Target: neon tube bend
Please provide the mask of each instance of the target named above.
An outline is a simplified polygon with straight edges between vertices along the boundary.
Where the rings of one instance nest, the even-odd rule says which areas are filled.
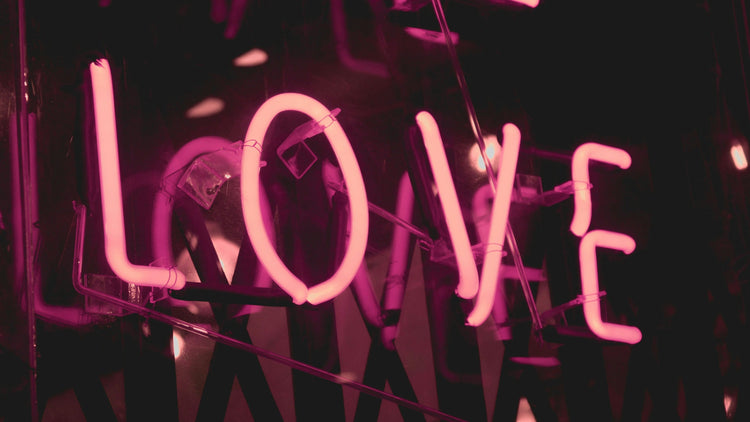
[[[346,135],[338,122],[332,119],[324,131],[340,164],[347,187],[351,214],[351,235],[344,257],[338,269],[329,279],[309,289],[306,285],[289,270],[277,254],[264,227],[260,210],[259,174],[260,170],[260,151],[268,128],[275,116],[284,111],[296,111],[304,113],[318,121],[330,116],[330,111],[315,99],[298,93],[283,93],[268,99],[255,114],[248,128],[242,157],[241,190],[243,214],[248,235],[259,259],[279,286],[292,297],[295,304],[301,304],[307,301],[314,305],[330,300],[346,289],[354,277],[364,257],[369,229],[369,219],[366,194],[363,179],[356,158]]]
[[[631,157],[627,152],[621,149],[590,142],[581,145],[575,150],[572,160],[572,180],[575,186],[580,183],[584,183],[589,186],[590,180],[588,166],[588,161],[593,160],[604,162],[616,165],[623,169],[629,168],[631,164]],[[590,225],[592,212],[591,195],[589,188],[576,189],[574,195],[574,205],[575,203],[574,215],[569,229],[577,236],[582,237],[588,230]]]
[[[207,136],[194,139],[182,146],[171,158],[162,174],[160,189],[155,196],[152,218],[152,246],[155,262],[162,265],[175,266],[172,248],[171,226],[173,207],[173,199],[178,189],[177,184],[184,171],[193,161],[206,154],[232,147],[232,142],[224,138],[215,136]],[[266,229],[273,235],[270,206],[265,191],[261,189],[261,201]],[[259,264],[255,276],[254,285],[260,287],[270,287],[271,283],[270,277],[263,266]],[[259,305],[247,305],[249,310],[259,309]]]
[[[472,200],[472,216],[476,233],[479,240],[486,245],[488,242],[489,231],[491,220],[494,195],[492,187],[488,184],[480,187],[474,194]],[[499,324],[507,321],[509,316],[507,306],[505,300],[496,300],[491,313],[495,322],[498,335],[502,338],[510,338],[511,331],[509,326],[500,326]],[[495,295],[501,295],[505,296],[504,285],[500,282],[496,287]],[[506,271],[501,264],[498,276],[498,281],[502,280],[505,276]]]
[[[118,148],[113,88],[110,67],[106,58],[90,64],[97,142],[105,249],[106,258],[115,275],[127,282],[139,285],[173,289],[183,289],[185,282],[185,275],[177,269],[134,265],[128,260],[124,223]]]
[[[477,301],[474,308],[467,318],[466,323],[471,326],[479,326],[488,318],[495,302],[495,296],[502,263],[502,252],[507,226],[512,192],[521,140],[520,130],[514,124],[506,124],[503,128],[503,146],[496,193],[492,208],[491,221],[487,238]]]
[[[213,152],[231,145],[230,141],[220,137],[200,137],[189,142],[179,149],[176,154],[172,157],[162,175],[161,182],[161,188],[156,194],[152,218],[152,247],[156,262],[165,264],[174,265],[171,237],[171,222],[173,198],[176,192],[179,175],[174,173],[187,166],[202,155]]]
[[[421,131],[426,150],[437,188],[456,259],[459,273],[459,281],[455,292],[464,299],[470,299],[477,295],[479,278],[468,235],[461,210],[440,134],[436,121],[430,113],[423,111],[417,114],[416,121]]]
[[[622,251],[626,254],[632,253],[636,247],[635,242],[631,237],[624,234],[600,230],[593,230],[585,235],[581,240],[579,248],[579,256],[581,272],[582,294],[584,300],[583,309],[586,322],[591,331],[599,337],[607,340],[616,341],[632,344],[638,343],[642,337],[641,331],[635,327],[625,325],[603,322],[601,316],[601,308],[598,296],[599,292],[598,271],[596,257],[596,247],[603,247]]]

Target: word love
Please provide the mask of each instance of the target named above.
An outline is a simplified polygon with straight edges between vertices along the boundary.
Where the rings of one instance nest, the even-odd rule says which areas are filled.
[[[286,93],[272,97],[261,106],[251,121],[245,137],[241,166],[241,203],[247,233],[259,260],[270,276],[297,304],[310,303],[316,305],[335,298],[349,286],[363,262],[369,230],[368,202],[360,168],[346,134],[327,108],[316,100],[302,94]],[[330,278],[310,288],[289,270],[275,251],[261,213],[260,158],[267,129],[275,117],[283,111],[296,111],[306,114],[323,128],[339,163],[347,189],[351,219],[351,230],[345,254],[340,265]],[[437,125],[430,113],[420,112],[416,117],[426,148],[457,261],[459,277],[456,294],[465,299],[476,298],[476,303],[466,322],[473,326],[481,325],[489,316],[496,292],[521,136],[517,126],[506,124],[503,128],[503,150],[480,279]],[[181,290],[186,284],[185,275],[177,269],[135,265],[128,260],[126,250],[113,91],[110,68],[106,59],[90,64],[93,91],[100,177],[106,258],[114,273],[127,283]],[[579,251],[583,297],[598,297],[598,280],[595,248],[600,247],[617,249],[629,254],[636,248],[633,239],[623,234],[599,230],[588,232],[592,209],[589,189],[575,191],[575,212],[570,231],[582,238]],[[615,164],[624,169],[630,166],[630,156],[623,150],[588,142],[577,149],[572,161],[572,181],[589,184],[588,160],[596,160]],[[588,326],[597,335],[608,340],[637,343],[642,335],[638,328],[602,322],[599,301],[584,301],[584,312]]]

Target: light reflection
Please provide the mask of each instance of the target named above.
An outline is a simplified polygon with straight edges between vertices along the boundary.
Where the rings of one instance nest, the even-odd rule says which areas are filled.
[[[536,8],[539,4],[539,0],[513,0],[514,2],[522,4],[532,8]]]
[[[218,98],[212,97],[208,97],[203,100],[197,104],[187,110],[185,114],[187,118],[200,118],[207,117],[218,114],[223,110],[225,105],[224,101]]]
[[[173,330],[173,339],[172,344],[174,359],[178,359],[181,355],[184,348],[185,341],[179,331]]]
[[[516,422],[536,422],[536,420],[531,409],[530,405],[528,401],[525,397],[521,397],[519,404],[518,411]]]
[[[493,166],[496,169],[500,160],[501,150],[497,136],[493,135],[486,135],[483,137],[485,144],[485,151]],[[469,154],[469,159],[472,165],[478,172],[486,172],[486,165],[480,153],[478,144],[475,143],[471,148]]]
[[[265,51],[258,48],[254,48],[235,58],[233,62],[234,66],[239,67],[252,67],[261,65],[268,61],[268,55]]]
[[[747,169],[748,165],[747,157],[743,147],[740,143],[735,143],[731,148],[730,152],[734,165],[737,170],[743,170]]]
[[[211,234],[211,240],[219,259],[221,267],[231,285],[231,283],[236,265],[239,252],[239,245],[218,234]],[[185,249],[180,254],[177,260],[177,268],[184,272],[189,279],[193,280],[199,280],[197,272],[193,264],[187,249]]]
[[[208,228],[212,243],[219,259],[220,265],[230,285],[232,281],[239,253],[239,245],[225,238],[214,225],[209,225]],[[183,249],[179,254],[175,263],[176,267],[185,274],[187,279],[199,281],[200,279],[193,262],[187,249]],[[170,298],[172,306],[185,308],[191,314],[197,316],[212,314],[211,308],[207,302],[200,302],[184,301],[174,298]],[[240,313],[252,313],[258,311],[261,307],[256,308],[251,305],[246,305]]]

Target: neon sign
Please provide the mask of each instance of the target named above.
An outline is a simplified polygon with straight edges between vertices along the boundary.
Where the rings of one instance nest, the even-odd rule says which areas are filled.
[[[96,131],[104,237],[105,255],[110,267],[118,277],[127,282],[140,285],[174,289],[182,289],[186,282],[184,274],[175,268],[153,267],[132,264],[127,255],[122,199],[113,87],[110,68],[107,60],[102,59],[98,62],[90,64]]]
[[[497,280],[500,273],[503,244],[510,205],[512,189],[520,145],[520,131],[515,125],[507,124],[502,128],[504,136],[500,171],[497,184],[498,188],[493,205],[480,283],[465,224],[461,212],[437,125],[433,117],[428,112],[420,112],[416,118],[421,131],[445,216],[456,257],[459,273],[459,282],[456,292],[461,297],[469,299],[479,294],[475,307],[467,318],[467,324],[474,326],[481,325],[490,314],[496,291]]]
[[[362,270],[369,229],[368,203],[361,171],[346,134],[328,109],[315,99],[296,93],[284,93],[268,99],[253,116],[247,131],[242,151],[241,172],[241,198],[243,215],[248,236],[259,260],[270,276],[298,304],[309,303],[315,305],[333,299],[349,286]],[[261,215],[264,201],[259,178],[261,163],[260,158],[267,129],[275,117],[286,110],[305,113],[319,125],[330,142],[339,164],[348,193],[351,222],[347,248],[340,266],[330,278],[315,286],[309,288],[289,270],[278,255],[269,233],[268,220]],[[501,163],[486,241],[481,281],[479,276],[437,124],[428,112],[421,112],[415,117],[422,134],[455,254],[460,278],[455,293],[465,299],[478,298],[465,323],[472,326],[481,325],[489,316],[497,289],[497,282],[502,270],[501,259],[521,138],[520,132],[514,124],[506,124],[503,128],[503,145]],[[112,82],[108,61],[101,60],[90,65],[93,90],[106,255],[108,263],[117,276],[128,283],[179,290],[185,286],[185,275],[174,268],[135,265],[127,260]],[[627,235],[599,230],[588,232],[592,210],[588,166],[589,159],[615,164],[624,169],[630,166],[631,158],[624,150],[588,142],[577,149],[572,160],[572,181],[586,187],[575,190],[575,213],[571,223],[571,232],[582,238],[579,251],[583,297],[594,297],[598,299],[584,301],[584,312],[588,326],[600,338],[633,344],[641,340],[641,332],[635,327],[602,322],[598,298],[598,281],[595,248],[602,247],[616,249],[628,254],[634,250],[635,242]],[[401,238],[397,243],[402,246],[407,243]],[[167,249],[160,249],[162,255],[168,255]]]
[[[294,303],[301,304],[306,301],[314,305],[330,300],[347,288],[356,274],[363,260],[368,238],[369,218],[366,193],[362,176],[359,166],[348,139],[341,126],[331,115],[330,110],[314,99],[298,93],[285,93],[270,98],[261,106],[252,119],[247,131],[242,157],[241,186],[242,209],[248,235],[259,260],[266,268],[274,281],[293,298]],[[339,267],[331,277],[310,289],[290,271],[277,254],[264,226],[259,206],[260,200],[260,157],[266,132],[273,119],[282,111],[298,111],[306,114],[325,128],[324,132],[329,140],[341,168],[348,191],[351,219],[351,233],[345,254]]]
[[[635,248],[635,241],[630,237],[624,234],[600,230],[588,231],[591,219],[592,209],[588,163],[591,159],[617,165],[624,170],[631,166],[631,158],[627,151],[595,143],[587,143],[578,147],[574,153],[572,161],[572,180],[574,184],[578,183],[584,184],[585,188],[575,190],[574,195],[575,207],[570,229],[575,235],[582,237],[579,247],[579,252],[584,316],[588,326],[600,338],[632,344],[639,342],[642,336],[641,332],[636,327],[602,322],[599,298],[598,274],[595,247],[603,247],[619,250],[627,254],[632,253]]]
[[[588,326],[598,337],[608,340],[617,341],[633,344],[637,343],[642,339],[642,334],[638,328],[630,326],[603,322],[601,318],[601,311],[599,297],[598,270],[596,259],[596,247],[603,247],[622,251],[626,254],[632,253],[635,248],[635,241],[627,235],[603,230],[593,230],[585,235],[580,242],[579,255],[581,270],[582,296],[584,300],[583,306],[584,316]]]
[[[472,254],[470,241],[459,204],[455,187],[453,182],[437,124],[433,117],[428,112],[419,112],[416,117],[416,122],[420,128],[437,189],[458,266],[459,280],[456,292],[459,296],[465,299],[470,299],[477,295],[479,279],[477,268]]]
[[[575,189],[574,198],[575,209],[570,228],[571,232],[580,237],[584,235],[588,230],[591,221],[592,209],[590,189],[590,180],[588,168],[589,160],[594,160],[617,165],[623,169],[629,168],[631,164],[631,157],[626,151],[619,149],[595,143],[585,143],[577,148],[573,154],[572,163],[572,181]]]

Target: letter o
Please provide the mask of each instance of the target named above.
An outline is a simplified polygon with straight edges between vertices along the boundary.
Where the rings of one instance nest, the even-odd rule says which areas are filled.
[[[306,301],[314,305],[330,300],[346,289],[353,279],[364,257],[369,229],[368,203],[362,175],[357,161],[348,139],[340,124],[330,116],[330,111],[318,101],[306,95],[295,93],[283,93],[268,99],[255,114],[248,128],[242,155],[241,188],[241,198],[244,221],[249,238],[260,261],[266,268],[272,279],[293,298],[294,303],[301,304]],[[348,192],[351,217],[351,234],[343,260],[333,275],[328,279],[315,286],[308,289],[305,284],[290,271],[277,254],[264,226],[259,205],[260,197],[259,186],[260,158],[263,142],[268,128],[275,117],[283,111],[296,111],[301,112],[320,122],[328,117],[331,121],[326,121],[324,132],[330,143],[341,168]]]

